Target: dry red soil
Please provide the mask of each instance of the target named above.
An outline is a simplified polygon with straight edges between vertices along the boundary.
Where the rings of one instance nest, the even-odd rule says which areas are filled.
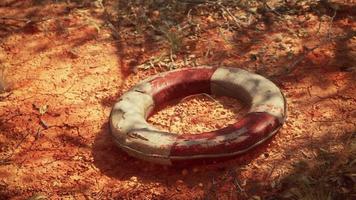
[[[152,164],[130,157],[114,145],[109,132],[108,119],[111,108],[117,98],[135,84],[151,75],[168,70],[165,66],[154,66],[144,69],[135,67],[167,50],[167,43],[156,42],[151,38],[132,35],[132,26],[118,24],[118,32],[113,32],[101,16],[105,14],[102,9],[94,6],[76,8],[63,2],[37,5],[30,1],[3,1],[0,10],[0,64],[3,70],[2,81],[6,91],[0,94],[0,199],[125,199],[260,199],[279,194],[283,189],[280,183],[287,177],[297,172],[296,166],[301,160],[308,165],[305,169],[314,169],[319,150],[335,153],[340,152],[349,144],[355,141],[356,123],[356,42],[355,3],[342,3],[334,18],[327,10],[323,16],[313,12],[289,15],[289,19],[275,21],[261,20],[250,26],[242,23],[242,31],[225,31],[218,27],[224,19],[216,15],[191,11],[200,25],[199,35],[195,38],[186,37],[182,41],[181,50],[174,59],[178,61],[188,54],[195,61],[178,67],[193,67],[199,65],[238,67],[264,75],[274,81],[286,96],[288,107],[288,120],[276,136],[267,143],[242,156],[223,161],[169,167]],[[241,115],[241,103],[227,98],[202,95],[189,97],[169,104],[149,119],[151,123],[165,129],[180,133],[187,132],[201,132],[222,127]],[[353,198],[347,186],[334,186],[347,198]],[[34,22],[19,21],[20,17],[39,20]],[[149,16],[153,19],[159,15],[158,10]],[[312,48],[321,45],[307,54],[305,48]],[[302,58],[295,66],[291,63]]]

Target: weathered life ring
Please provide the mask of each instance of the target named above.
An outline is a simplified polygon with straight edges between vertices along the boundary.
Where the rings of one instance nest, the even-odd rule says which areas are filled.
[[[226,157],[241,154],[264,142],[278,131],[284,123],[286,116],[286,103],[283,95],[280,90],[274,83],[259,75],[235,68],[215,68],[204,66],[193,68],[184,68],[159,74],[143,81],[122,95],[113,107],[110,117],[110,126],[112,135],[116,144],[130,155],[141,159],[161,164],[171,165],[175,163],[189,160]],[[161,131],[147,123],[146,119],[152,112],[155,106],[172,99],[199,93],[204,93],[234,97],[250,104],[250,110],[242,119],[235,123],[219,130],[197,134],[187,134],[179,135]]]

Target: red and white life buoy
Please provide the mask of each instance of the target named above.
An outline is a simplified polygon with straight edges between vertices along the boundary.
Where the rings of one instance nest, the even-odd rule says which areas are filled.
[[[217,158],[237,155],[245,152],[262,143],[275,134],[282,126],[286,117],[286,103],[283,95],[280,90],[274,83],[259,75],[235,68],[214,68],[205,67],[187,68],[179,69],[159,74],[143,81],[124,94],[113,107],[110,118],[110,129],[116,144],[130,155],[145,160],[161,164],[171,165],[177,162],[198,159]],[[179,135],[167,132],[161,131],[147,123],[146,119],[152,112],[155,106],[173,99],[199,93],[204,93],[234,97],[250,104],[250,110],[242,119],[235,123],[219,130],[197,134],[187,134]]]

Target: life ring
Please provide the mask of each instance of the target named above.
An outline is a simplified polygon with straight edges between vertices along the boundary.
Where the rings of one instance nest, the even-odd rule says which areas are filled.
[[[262,143],[275,134],[282,126],[286,118],[286,103],[283,94],[274,83],[259,75],[235,68],[216,68],[204,66],[193,68],[184,68],[159,74],[143,81],[122,95],[113,107],[110,117],[110,127],[113,138],[116,144],[130,155],[144,160],[167,165],[189,160],[227,157],[241,154]],[[204,93],[234,97],[249,103],[250,108],[247,114],[239,121],[222,129],[198,134],[187,134],[179,135],[159,130],[148,123],[146,119],[152,112],[155,106],[173,99],[199,93]]]

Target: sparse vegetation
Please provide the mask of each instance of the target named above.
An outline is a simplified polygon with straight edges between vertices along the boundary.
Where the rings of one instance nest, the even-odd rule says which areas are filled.
[[[22,0],[2,0],[0,7],[0,199],[22,198],[41,199],[92,199],[193,199],[318,200],[342,200],[355,199],[355,154],[355,118],[356,70],[355,6],[352,1],[326,0],[235,0]],[[141,80],[159,72],[185,67],[194,67],[200,65],[238,67],[267,76],[280,86],[286,96],[288,104],[288,122],[270,143],[245,155],[227,161],[171,168],[152,165],[133,159],[117,149],[110,137],[107,121],[111,107],[121,94]],[[236,103],[209,96],[200,99],[194,96],[164,108],[151,118],[151,123],[169,130],[189,131],[219,128],[238,112]]]
[[[282,179],[277,187],[281,187],[276,197],[283,199],[320,200],[332,200],[353,199],[355,196],[354,190],[356,182],[355,181],[356,178],[354,173],[356,169],[356,144],[354,139],[356,133],[350,133],[351,137],[346,140],[342,149],[333,152],[331,149],[326,149],[319,147],[315,150],[315,159],[303,160],[298,161],[294,166],[294,170],[292,174]]]

